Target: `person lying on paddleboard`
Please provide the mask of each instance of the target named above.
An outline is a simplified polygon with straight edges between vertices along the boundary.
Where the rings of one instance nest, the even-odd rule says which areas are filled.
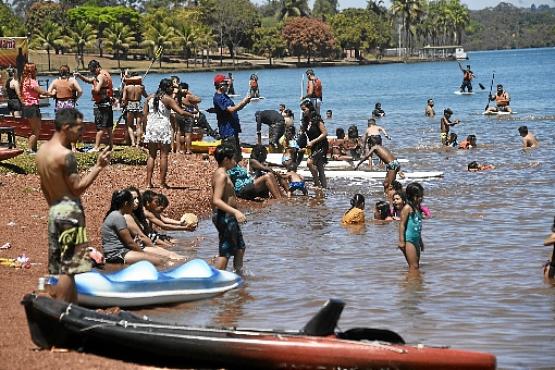
[[[369,151],[367,155],[361,159],[354,169],[357,170],[360,165],[369,158],[370,158],[374,152],[381,161],[385,164],[385,168],[387,172],[383,184],[385,192],[396,178],[397,173],[399,173],[400,177],[404,179],[404,174],[400,171],[401,167],[395,156],[386,148],[380,145],[374,145]]]
[[[448,108],[444,110],[444,114],[440,122],[440,136],[442,145],[446,146],[449,145],[448,140],[450,127],[456,125],[460,123],[460,120],[451,121],[450,119],[453,113],[453,111],[449,108]]]
[[[496,107],[488,107],[487,112],[505,112],[512,113],[511,107],[509,106],[510,102],[510,97],[507,91],[503,89],[503,85],[498,84],[496,90],[497,90],[495,95],[490,95],[489,98],[490,101],[496,101]]]

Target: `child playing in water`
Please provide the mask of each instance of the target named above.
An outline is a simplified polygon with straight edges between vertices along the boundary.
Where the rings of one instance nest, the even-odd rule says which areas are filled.
[[[399,173],[400,177],[404,179],[404,174],[400,171],[401,167],[395,156],[386,148],[380,145],[374,145],[369,151],[359,162],[355,167],[356,171],[360,165],[369,158],[375,153],[380,160],[385,164],[386,175],[384,182],[383,181],[384,191],[388,191],[387,190],[389,186],[396,178],[397,173]]]
[[[444,109],[444,114],[440,121],[440,136],[442,144],[442,145],[447,146],[448,144],[448,140],[450,128],[451,127],[460,123],[460,120],[451,121],[451,116],[453,115],[453,111],[449,108]]]
[[[421,205],[423,198],[423,188],[418,182],[414,182],[407,185],[406,190],[406,204],[401,212],[401,218],[399,228],[399,247],[403,253],[409,266],[409,271],[419,269],[420,254],[424,249],[424,244],[421,237],[422,215]]]
[[[547,279],[554,279],[555,277],[555,217],[554,220],[551,235],[546,238],[543,245],[548,246],[553,245],[553,250],[551,260],[546,263],[544,267],[544,277]]]
[[[334,160],[352,161],[353,160],[352,156],[348,155],[346,147],[345,132],[343,128],[336,128],[336,138],[330,140],[331,152],[331,159]]]
[[[401,218],[401,212],[404,207],[406,204],[405,196],[403,192],[396,192],[393,194],[392,201],[392,205],[390,213],[393,220],[400,220]]]
[[[249,95],[252,98],[259,98],[260,96],[258,82],[258,76],[255,74],[251,74],[249,82],[249,88],[250,86]]]
[[[458,137],[456,133],[450,133],[447,140],[447,146],[457,148],[459,144],[458,143],[457,141]]]
[[[527,126],[521,126],[518,128],[519,134],[522,138],[523,146],[525,148],[536,148],[540,145],[538,141],[533,134],[529,132]]]
[[[279,143],[284,149],[282,160],[282,164],[286,169],[290,163],[294,162],[298,163],[297,158],[299,152],[305,149],[300,149],[298,144],[295,138],[295,126],[290,126],[286,127],[284,136],[281,137]]]
[[[458,149],[471,149],[476,147],[477,145],[477,139],[475,135],[468,135],[466,139],[461,142],[458,147]]]
[[[297,170],[297,162],[291,162],[287,168],[288,172],[283,175],[287,181],[288,185],[287,196],[291,198],[296,190],[300,190],[306,197],[309,194],[306,188],[304,178],[296,172]]]
[[[351,207],[348,211],[346,211],[342,218],[342,224],[365,224],[365,215],[364,211],[365,205],[365,199],[362,194],[356,193],[350,201]]]
[[[490,170],[495,169],[495,166],[490,164],[481,164],[477,163],[479,162],[473,161],[468,164],[467,168],[469,172],[474,172]]]
[[[385,221],[391,221],[394,219],[389,215],[390,209],[389,210],[389,205],[386,201],[382,200],[379,200],[381,201],[376,202],[374,212],[374,220]]]

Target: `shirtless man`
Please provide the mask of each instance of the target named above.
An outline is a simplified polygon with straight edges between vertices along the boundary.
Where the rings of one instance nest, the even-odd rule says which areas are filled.
[[[58,284],[49,292],[53,297],[68,302],[77,302],[77,296],[74,279],[74,274],[88,271],[92,268],[92,261],[89,254],[92,249],[89,245],[85,225],[84,211],[79,198],[93,182],[99,174],[109,163],[111,152],[109,148],[104,149],[99,155],[95,166],[84,176],[78,175],[76,158],[73,153],[68,147],[80,134],[83,128],[83,115],[74,108],[58,110],[55,121],[56,131],[51,139],[40,147],[36,158],[42,191],[50,208],[48,224],[49,244],[49,258],[48,269],[50,274],[59,275]]]
[[[382,140],[381,133],[383,133],[385,137],[389,140],[391,140],[391,138],[387,133],[383,127],[377,125],[375,118],[369,118],[368,121],[368,126],[363,137],[364,150],[370,150],[373,146],[378,145],[382,145]],[[372,156],[369,159],[369,163],[370,170],[372,167]]]
[[[432,100],[431,98],[427,100],[427,104],[425,110],[425,115],[428,117],[433,117],[435,116],[434,103],[433,98]]]
[[[217,269],[225,270],[230,256],[234,258],[233,264],[235,272],[240,273],[243,265],[243,260],[245,249],[245,244],[239,223],[246,223],[246,218],[244,214],[237,209],[237,200],[232,182],[226,171],[236,166],[235,155],[234,149],[227,146],[218,145],[215,151],[214,156],[218,164],[218,167],[212,177],[212,201],[213,215],[212,220],[218,231],[219,235],[219,255],[216,259],[214,264]]]
[[[141,98],[148,96],[141,79],[136,72],[131,72],[129,79],[124,79],[125,85],[122,94],[122,104],[126,112],[126,124],[127,130],[132,146],[139,146],[144,131],[143,126],[143,108],[141,105]],[[133,126],[136,127],[134,132]]]
[[[539,147],[539,143],[538,141],[533,134],[529,132],[527,126],[522,126],[518,128],[519,133],[522,138],[523,146],[525,148],[535,148]]]
[[[385,168],[387,172],[383,184],[385,192],[396,178],[397,172],[401,178],[404,178],[404,174],[400,171],[401,167],[395,156],[386,148],[380,145],[374,145],[369,151],[367,155],[356,165],[355,170],[366,160],[371,157],[374,152],[380,160],[385,164]]]
[[[442,145],[446,146],[449,145],[448,142],[449,133],[450,127],[456,125],[460,123],[460,120],[456,120],[452,122],[450,119],[453,113],[453,111],[449,108],[448,108],[444,110],[444,114],[440,121],[440,136]]]

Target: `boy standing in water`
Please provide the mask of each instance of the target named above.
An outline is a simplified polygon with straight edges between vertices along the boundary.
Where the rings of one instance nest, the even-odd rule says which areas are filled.
[[[448,108],[444,110],[444,114],[440,122],[440,136],[442,144],[442,145],[447,146],[448,144],[448,139],[450,127],[460,123],[460,120],[455,120],[453,123],[450,119],[453,113],[453,111],[449,108]]]
[[[522,140],[524,148],[535,148],[539,147],[539,143],[538,141],[533,134],[529,132],[527,126],[520,126],[518,129],[519,133],[522,138]]]
[[[401,167],[395,156],[386,148],[380,145],[374,145],[369,151],[367,155],[359,161],[355,168],[356,171],[361,164],[375,153],[380,160],[385,164],[385,168],[387,172],[383,185],[384,187],[384,191],[386,191],[396,178],[397,173],[399,173],[400,177],[404,179],[404,174],[400,171]]]
[[[213,215],[212,220],[218,231],[219,237],[219,255],[216,259],[214,264],[217,269],[226,270],[229,257],[233,256],[234,260],[233,263],[235,272],[240,273],[243,266],[243,260],[245,249],[245,244],[239,223],[246,223],[246,218],[244,214],[237,209],[237,201],[233,184],[226,171],[236,166],[233,148],[220,145],[215,150],[214,156],[218,164],[218,167],[212,177],[212,201]]]

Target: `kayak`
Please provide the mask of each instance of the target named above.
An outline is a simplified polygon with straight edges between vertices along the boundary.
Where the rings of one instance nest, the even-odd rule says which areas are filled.
[[[515,114],[518,112],[511,111],[513,112],[499,111],[485,111],[481,114],[486,115],[499,116],[504,115],[508,115]]]
[[[196,153],[213,153],[213,152],[217,146],[221,144],[221,140],[216,140],[212,141],[192,141],[191,144],[191,150]]]
[[[23,153],[23,149],[16,148],[12,148],[10,149],[0,149],[0,161],[13,158]]]
[[[212,297],[238,287],[242,284],[242,279],[237,275],[231,272],[218,270],[208,264],[203,260],[195,259],[177,267],[159,272],[149,261],[139,261],[117,272],[107,273],[97,270],[76,275],[75,279],[78,295],[78,303],[93,307],[107,307],[111,306],[128,307],[134,307],[191,301]]]
[[[385,179],[386,171],[371,171],[357,170],[359,171],[351,170],[338,170],[336,171],[326,171],[325,174],[327,179],[337,179],[341,178],[346,179],[360,179],[373,180],[371,179],[381,180]],[[440,178],[444,176],[444,172],[438,171],[418,171],[416,172],[403,172],[405,176],[405,180],[425,179]],[[309,170],[298,170],[297,173],[302,176],[308,179],[313,178]],[[399,176],[397,176],[398,180]]]
[[[117,358],[130,358],[135,362],[163,367],[247,369],[367,369],[496,369],[496,358],[493,354],[440,347],[429,347],[421,344],[409,345],[396,333],[389,330],[366,328],[354,328],[343,332],[336,329],[344,304],[338,300],[330,300],[300,331],[287,331],[187,326],[162,323],[139,317],[125,311],[114,314],[99,312],[43,296],[28,294],[22,300],[25,310],[32,340],[40,348],[69,348]]]

